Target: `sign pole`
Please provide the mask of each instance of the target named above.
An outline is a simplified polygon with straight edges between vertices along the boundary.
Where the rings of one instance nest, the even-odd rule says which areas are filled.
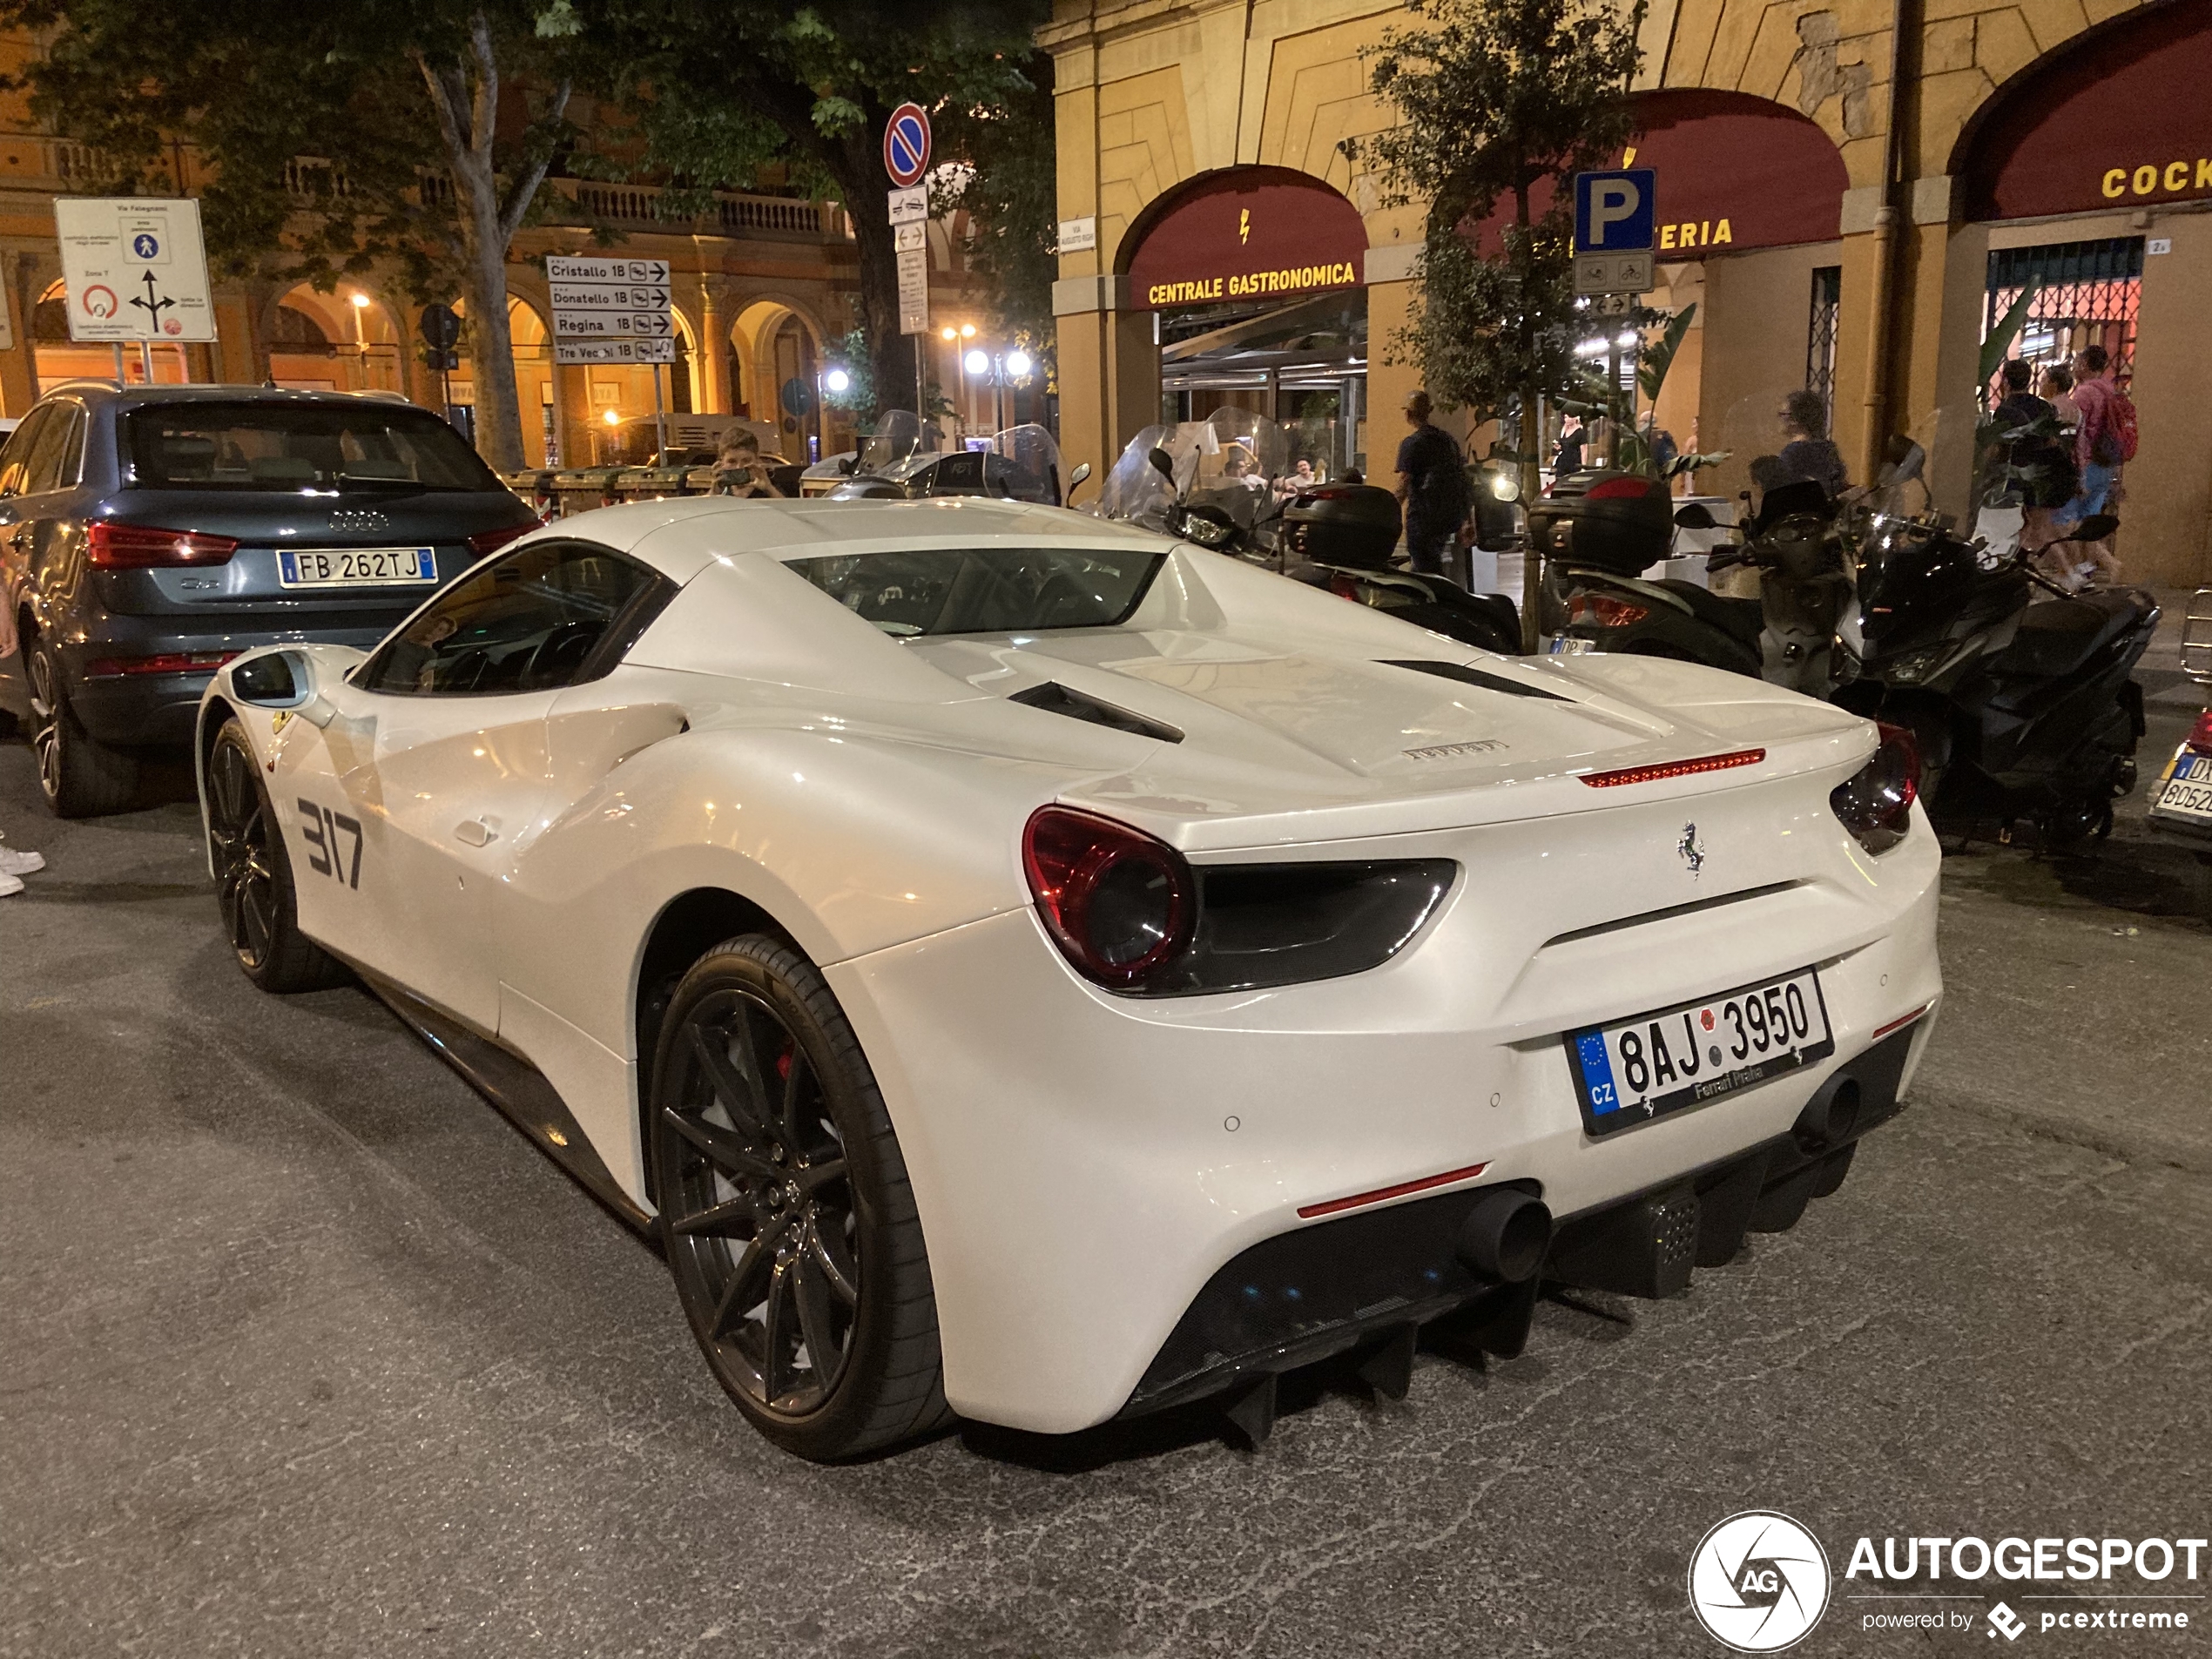
[[[144,382],[148,385],[153,384],[155,380],[155,371],[151,342],[142,338],[139,342],[140,363]]]
[[[118,388],[125,384],[125,364],[122,345],[118,340],[111,344],[113,361],[114,377]]]
[[[665,465],[666,439],[666,427],[661,364],[657,361],[652,365],[657,444],[656,466]]]

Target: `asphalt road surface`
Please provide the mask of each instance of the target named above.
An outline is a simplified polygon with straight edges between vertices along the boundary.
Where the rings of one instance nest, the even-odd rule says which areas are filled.
[[[1840,1569],[1857,1535],[2204,1535],[2212,1421],[2212,863],[2148,837],[2138,799],[2099,859],[2056,862],[2023,846],[1976,847],[1946,862],[1943,936],[1949,1000],[1909,1110],[1868,1141],[1841,1192],[1664,1304],[1586,1296],[1546,1303],[1527,1355],[1483,1370],[1424,1355],[1407,1401],[1379,1406],[1340,1376],[1309,1377],[1259,1454],[1233,1451],[1202,1417],[1055,1441],[974,1427],[860,1467],[818,1469],[777,1454],[725,1403],[695,1352],[659,1262],[359,990],[273,1000],[252,990],[224,950],[185,799],[93,824],[56,825],[39,806],[28,753],[0,746],[0,830],[52,866],[0,907],[0,1655],[1008,1656],[1720,1654],[1688,1612],[1684,1570],[1702,1534],[1733,1511],[1770,1507],[1805,1522]],[[1841,1582],[1803,1654],[1993,1652],[1978,1597],[1958,1635],[1867,1633],[1863,1582]],[[2196,708],[2166,644],[2148,664],[2156,755]],[[2029,1640],[2036,1652],[2207,1652],[2212,1636]]]

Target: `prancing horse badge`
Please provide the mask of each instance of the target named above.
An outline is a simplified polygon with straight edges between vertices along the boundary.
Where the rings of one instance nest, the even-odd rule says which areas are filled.
[[[1695,879],[1700,876],[1706,855],[1698,838],[1697,826],[1693,822],[1686,824],[1676,850],[1686,862],[1689,874]]]

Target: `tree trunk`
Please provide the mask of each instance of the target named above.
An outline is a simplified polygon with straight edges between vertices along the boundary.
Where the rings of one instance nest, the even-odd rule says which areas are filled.
[[[489,241],[472,236],[466,249],[469,354],[474,391],[474,414],[476,447],[494,470],[504,473],[520,470],[525,463],[511,339],[503,239]]]
[[[1524,541],[1523,590],[1521,609],[1521,648],[1524,654],[1536,654],[1541,638],[1545,536],[1531,519]],[[1521,497],[1525,511],[1538,501],[1541,490],[1540,455],[1543,436],[1539,416],[1539,394],[1533,384],[1525,382],[1521,389]],[[1522,363],[1527,364],[1533,357],[1534,340],[1525,298],[1532,290],[1526,273],[1529,256],[1527,238],[1531,221],[1528,187],[1524,181],[1515,188],[1516,224],[1522,236],[1519,250],[1524,273],[1521,290],[1524,301],[1518,324]]]
[[[853,221],[859,266],[860,324],[867,340],[878,411],[910,407],[923,415],[916,361],[917,341],[900,336],[895,235],[888,222],[889,183],[884,174],[879,143],[883,121],[873,118],[838,145],[833,173]]]

